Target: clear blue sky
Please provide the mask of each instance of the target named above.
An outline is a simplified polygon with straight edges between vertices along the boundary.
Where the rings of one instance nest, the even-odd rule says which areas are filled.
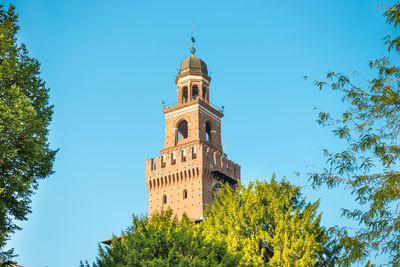
[[[304,193],[310,201],[320,198],[324,225],[343,225],[347,221],[339,218],[340,208],[352,201],[347,192],[326,190],[312,191],[305,176],[295,177],[294,171],[309,172],[323,167],[322,148],[326,147],[334,149],[340,146],[327,130],[315,124],[317,113],[313,107],[319,107],[336,112],[342,109],[338,95],[325,91],[320,92],[308,81],[303,80],[304,75],[321,79],[328,70],[342,71],[350,74],[355,70],[365,77],[370,76],[366,60],[388,55],[380,39],[394,29],[386,25],[378,0],[240,1],[139,1],[128,0],[108,1],[80,1],[20,0],[2,2],[15,4],[20,17],[19,40],[26,44],[30,53],[42,63],[42,76],[51,90],[51,103],[55,105],[50,137],[51,147],[60,149],[54,166],[56,173],[41,183],[36,195],[32,199],[32,212],[27,222],[22,223],[23,230],[13,235],[9,245],[16,249],[18,263],[26,267],[35,266],[63,267],[78,266],[80,260],[93,261],[98,251],[97,244],[130,225],[132,213],[146,214],[148,206],[148,194],[145,184],[145,160],[158,155],[163,144],[164,124],[161,101],[174,102],[176,98],[174,79],[182,59],[189,56],[189,47],[192,25],[195,31],[197,55],[207,63],[212,79],[210,90],[211,101],[218,105],[225,105],[222,133],[223,143],[229,158],[241,164],[243,183],[258,179],[269,179],[274,171],[279,179],[285,176],[293,183],[304,186]]]

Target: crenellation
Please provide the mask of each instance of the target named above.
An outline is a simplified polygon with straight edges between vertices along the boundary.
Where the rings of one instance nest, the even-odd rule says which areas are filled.
[[[176,169],[186,168],[192,166],[198,165],[197,161],[198,157],[197,154],[198,149],[196,144],[195,146],[190,146],[174,151],[168,152],[152,159],[146,160],[146,170],[147,176],[153,176],[159,173],[163,173],[168,170],[169,171],[173,171]],[[197,156],[193,157],[193,152],[192,152],[194,147],[196,147],[196,155]],[[176,156],[173,159],[173,152]]]

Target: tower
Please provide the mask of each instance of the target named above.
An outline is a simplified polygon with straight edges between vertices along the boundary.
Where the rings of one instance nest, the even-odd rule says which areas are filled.
[[[177,86],[177,106],[163,108],[165,119],[165,136],[164,147],[160,152],[161,156],[146,161],[146,183],[149,193],[149,215],[163,208],[170,207],[179,219],[184,212],[192,220],[202,220],[206,204],[211,206],[213,197],[221,183],[227,183],[234,187],[240,179],[240,166],[229,160],[223,151],[221,143],[221,119],[223,115],[222,111],[210,103],[210,83],[211,79],[208,75],[206,63],[199,58],[194,56],[195,50],[192,46],[191,51],[192,55],[182,61],[175,82]]]

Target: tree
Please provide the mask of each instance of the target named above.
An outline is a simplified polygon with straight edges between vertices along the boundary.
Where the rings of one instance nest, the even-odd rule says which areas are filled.
[[[196,225],[185,216],[180,221],[172,217],[172,210],[162,211],[158,214],[153,214],[151,218],[140,218],[134,215],[133,222],[133,226],[123,233],[121,237],[113,238],[112,243],[112,249],[108,248],[104,249],[99,245],[99,256],[94,266],[102,267],[123,266],[237,266],[240,259],[240,255],[234,255],[227,252],[226,243],[212,240],[207,242]]]
[[[6,9],[0,4],[0,262],[6,262],[10,260],[14,250],[2,251],[11,233],[20,228],[16,225],[16,221],[27,220],[26,216],[31,212],[30,203],[30,197],[38,187],[38,181],[47,177],[52,173],[52,166],[56,151],[50,149],[47,137],[49,131],[48,127],[53,113],[53,106],[49,105],[49,91],[46,87],[44,82],[39,76],[39,62],[35,59],[30,57],[24,44],[18,44],[16,36],[19,29],[15,7],[11,5]]]
[[[313,203],[307,203],[301,196],[299,187],[294,186],[284,181],[277,183],[273,177],[270,183],[257,181],[254,183],[250,183],[248,187],[240,186],[234,191],[228,186],[223,186],[219,192],[219,196],[214,201],[212,209],[207,209],[206,218],[201,224],[203,235],[209,240],[225,241],[228,245],[228,251],[232,253],[242,252],[243,256],[240,263],[249,266],[308,266],[329,266],[334,264],[338,250],[334,240],[330,238],[329,232],[319,225],[321,215],[317,215],[318,201]]]
[[[113,237],[111,248],[103,248],[99,245],[99,256],[94,266],[98,267],[109,266],[220,266],[293,266],[332,266],[336,261],[339,254],[339,247],[329,231],[319,225],[321,216],[317,214],[319,202],[309,203],[301,198],[300,188],[292,185],[287,182],[276,182],[274,178],[269,182],[258,182],[252,183],[247,187],[239,187],[234,191],[230,186],[223,186],[219,191],[219,195],[214,201],[212,209],[207,208],[205,218],[200,224],[196,224],[183,215],[182,221],[172,218],[172,210],[162,211],[147,219],[134,216],[133,225],[119,237]],[[81,266],[86,266],[81,261]]]
[[[329,126],[333,128],[333,134],[345,142],[346,148],[342,151],[332,153],[325,149],[324,154],[327,166],[323,172],[312,173],[310,177],[315,187],[325,183],[331,188],[342,185],[349,189],[361,208],[353,210],[342,208],[342,215],[359,222],[360,228],[354,232],[344,228],[340,233],[341,243],[346,247],[346,252],[341,262],[347,265],[354,262],[366,260],[372,252],[385,253],[390,256],[390,264],[396,266],[400,265],[400,172],[399,168],[400,150],[399,142],[400,124],[400,68],[390,64],[390,58],[383,58],[369,62],[369,67],[376,71],[376,77],[368,80],[364,86],[358,86],[351,81],[350,77],[342,73],[332,72],[327,73],[327,80],[314,82],[320,88],[329,87],[335,91],[339,91],[347,108],[339,118],[333,118],[328,112],[320,111],[318,123],[324,126]],[[388,23],[398,27],[400,20],[400,3],[387,9],[384,14]],[[386,43],[389,50],[393,49],[400,52],[400,37],[386,36]]]

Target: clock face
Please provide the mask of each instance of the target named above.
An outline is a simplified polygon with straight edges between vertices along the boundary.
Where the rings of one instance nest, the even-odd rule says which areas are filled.
[[[213,201],[215,197],[219,195],[219,190],[221,187],[221,186],[220,182],[213,182],[212,197]]]

